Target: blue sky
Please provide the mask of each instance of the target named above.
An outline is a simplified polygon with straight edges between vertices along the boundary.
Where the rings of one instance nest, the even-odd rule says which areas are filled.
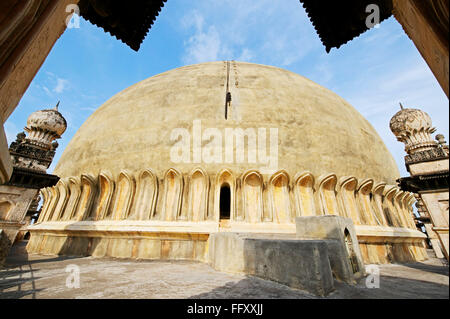
[[[390,119],[399,109],[399,101],[406,107],[420,108],[431,115],[435,127],[448,138],[449,134],[449,111],[448,100],[428,67],[411,41],[394,18],[384,21],[379,28],[371,30],[337,50],[333,50],[327,54],[304,10],[298,0],[168,0],[140,49],[137,53],[101,29],[81,19],[79,29],[68,29],[57,42],[16,109],[4,125],[9,144],[15,139],[16,134],[22,131],[29,114],[40,109],[52,107],[61,99],[60,111],[68,121],[68,129],[59,142],[60,146],[54,161],[48,172],[52,172],[65,147],[82,124],[95,110],[115,94],[140,81],[152,76],[184,65],[219,60],[236,60],[277,66],[302,75],[332,90],[352,104],[376,129],[393,155],[403,176],[407,176],[403,160],[405,147],[397,141],[388,128]]]

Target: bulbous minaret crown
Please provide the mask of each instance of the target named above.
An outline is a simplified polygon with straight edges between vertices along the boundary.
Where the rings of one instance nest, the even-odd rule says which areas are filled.
[[[46,149],[51,149],[53,141],[60,138],[65,131],[67,127],[67,123],[65,119],[62,115],[58,110],[59,102],[54,109],[47,109],[38,111],[33,113],[28,117],[27,125],[24,130],[28,133],[27,139],[30,143]]]
[[[401,104],[401,110],[390,120],[390,129],[397,138],[397,140],[405,144],[405,151],[410,155],[415,153],[437,148],[439,144],[433,139],[432,134],[437,130],[432,125],[432,121],[429,115],[425,112],[418,109],[403,108]]]

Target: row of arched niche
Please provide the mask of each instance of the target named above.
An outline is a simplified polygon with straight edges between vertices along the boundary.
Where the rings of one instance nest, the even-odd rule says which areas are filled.
[[[95,177],[88,174],[60,180],[56,186],[41,190],[44,202],[38,222],[57,221],[141,220],[184,221],[200,222],[227,219],[237,222],[257,223],[270,222],[282,224],[294,223],[296,216],[337,215],[351,218],[356,225],[390,226],[416,229],[412,214],[412,206],[416,198],[410,193],[404,192],[395,186],[389,186],[384,183],[374,183],[372,179],[358,180],[352,176],[339,178],[334,174],[324,175],[316,179],[310,172],[299,173],[293,180],[286,171],[281,171],[269,177],[265,177],[257,171],[249,171],[236,178],[230,170],[225,169],[215,176],[209,176],[203,169],[199,168],[185,175],[174,169],[169,169],[160,180],[150,169],[144,170],[135,175],[123,170],[114,180],[110,174],[104,172]]]

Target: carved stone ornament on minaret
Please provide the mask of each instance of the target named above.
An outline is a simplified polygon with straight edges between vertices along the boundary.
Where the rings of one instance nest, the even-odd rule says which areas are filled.
[[[416,109],[404,108],[401,104],[401,110],[390,120],[390,129],[399,141],[405,144],[405,150],[408,155],[405,158],[406,164],[410,164],[423,161],[427,161],[442,158],[448,156],[435,140],[433,139],[432,134],[436,132],[436,128],[432,127],[432,121],[429,115],[422,110]]]
[[[11,159],[14,167],[28,169],[45,173],[53,160],[58,143],[55,140],[60,138],[67,128],[67,122],[58,110],[59,101],[54,109],[48,109],[35,112],[29,116],[25,130],[28,134],[28,136],[23,132],[19,133],[15,141],[10,146]]]

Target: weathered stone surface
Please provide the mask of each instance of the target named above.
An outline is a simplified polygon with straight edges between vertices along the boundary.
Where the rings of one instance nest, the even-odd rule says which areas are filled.
[[[2,229],[0,229],[0,267],[3,266],[5,260],[9,252],[9,251],[11,244],[10,239],[9,241],[8,237]]]
[[[357,236],[354,225],[351,219],[337,216],[315,216],[311,217],[300,217],[296,218],[297,237],[300,239],[317,239],[326,240],[330,262],[335,277],[340,280],[350,283],[354,282],[365,274],[364,268],[364,264],[359,245]]]
[[[217,270],[233,273],[242,273],[252,275],[284,284],[290,287],[305,290],[321,296],[327,295],[334,289],[333,280],[328,254],[327,244],[323,241],[305,240],[291,240],[274,237],[270,239],[249,234],[223,233],[217,233],[210,236],[209,264]]]

